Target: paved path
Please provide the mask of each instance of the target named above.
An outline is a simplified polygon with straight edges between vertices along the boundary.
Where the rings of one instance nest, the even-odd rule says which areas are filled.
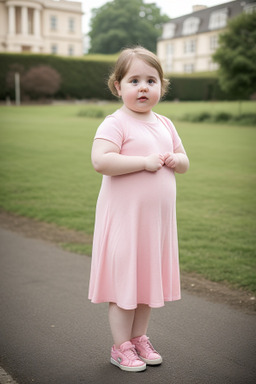
[[[0,365],[20,384],[38,383],[43,384],[127,384],[131,383],[192,384],[248,384],[256,382],[256,368],[255,364],[256,350],[255,332],[256,318],[254,314],[248,314],[221,304],[214,303],[184,292],[182,301],[167,304],[164,308],[153,310],[149,333],[154,344],[163,355],[164,363],[159,367],[150,367],[143,373],[124,373],[109,363],[111,339],[107,318],[107,304],[93,305],[87,299],[87,292],[90,262],[89,258],[66,252],[46,242],[26,238],[10,231],[0,230]]]

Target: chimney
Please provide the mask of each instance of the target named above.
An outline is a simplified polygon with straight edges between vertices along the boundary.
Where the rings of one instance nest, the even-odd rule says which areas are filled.
[[[193,5],[193,12],[199,11],[207,8],[207,6],[203,5]]]

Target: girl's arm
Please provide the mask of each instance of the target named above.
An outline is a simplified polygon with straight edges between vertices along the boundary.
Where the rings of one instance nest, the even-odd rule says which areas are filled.
[[[121,155],[119,147],[115,144],[110,141],[103,139],[96,139],[93,144],[91,157],[93,166],[96,171],[102,174],[110,176],[116,176],[136,172],[145,170],[150,172],[154,172],[160,169],[164,164],[164,156],[159,154],[153,154],[149,156],[129,156]]]
[[[164,155],[164,159],[165,165],[166,165],[170,168],[174,169],[175,172],[180,173],[184,173],[188,170],[189,166],[189,160],[184,149],[183,145],[181,144],[175,151],[174,153],[167,153]]]

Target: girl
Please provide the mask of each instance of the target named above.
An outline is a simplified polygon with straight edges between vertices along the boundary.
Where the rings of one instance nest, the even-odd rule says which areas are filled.
[[[146,335],[149,321],[151,308],[164,306],[164,301],[180,300],[180,289],[176,219],[176,195],[175,172],[182,173],[186,172],[189,166],[189,161],[179,137],[171,121],[164,117],[153,112],[152,109],[166,92],[168,81],[163,78],[163,72],[158,59],[154,54],[142,47],[123,50],[109,79],[108,85],[113,94],[122,98],[123,104],[121,108],[106,118],[98,128],[92,148],[92,163],[96,171],[104,175],[97,203],[89,293],[89,298],[94,303],[109,302],[109,320],[114,342],[111,352],[111,363],[126,371],[141,371],[146,369],[146,364],[153,365],[161,364],[162,358],[152,345]]]

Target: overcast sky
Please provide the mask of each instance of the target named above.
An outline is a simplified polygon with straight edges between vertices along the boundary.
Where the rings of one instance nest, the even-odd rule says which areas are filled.
[[[156,3],[161,10],[161,14],[167,14],[171,18],[178,17],[192,12],[192,6],[197,4],[204,5],[209,7],[229,2],[232,0],[144,0],[144,3]],[[111,0],[80,0],[83,5],[83,12],[85,13],[83,17],[83,32],[86,33],[89,31],[90,27],[89,25],[91,16],[91,8],[98,8],[107,3]]]

